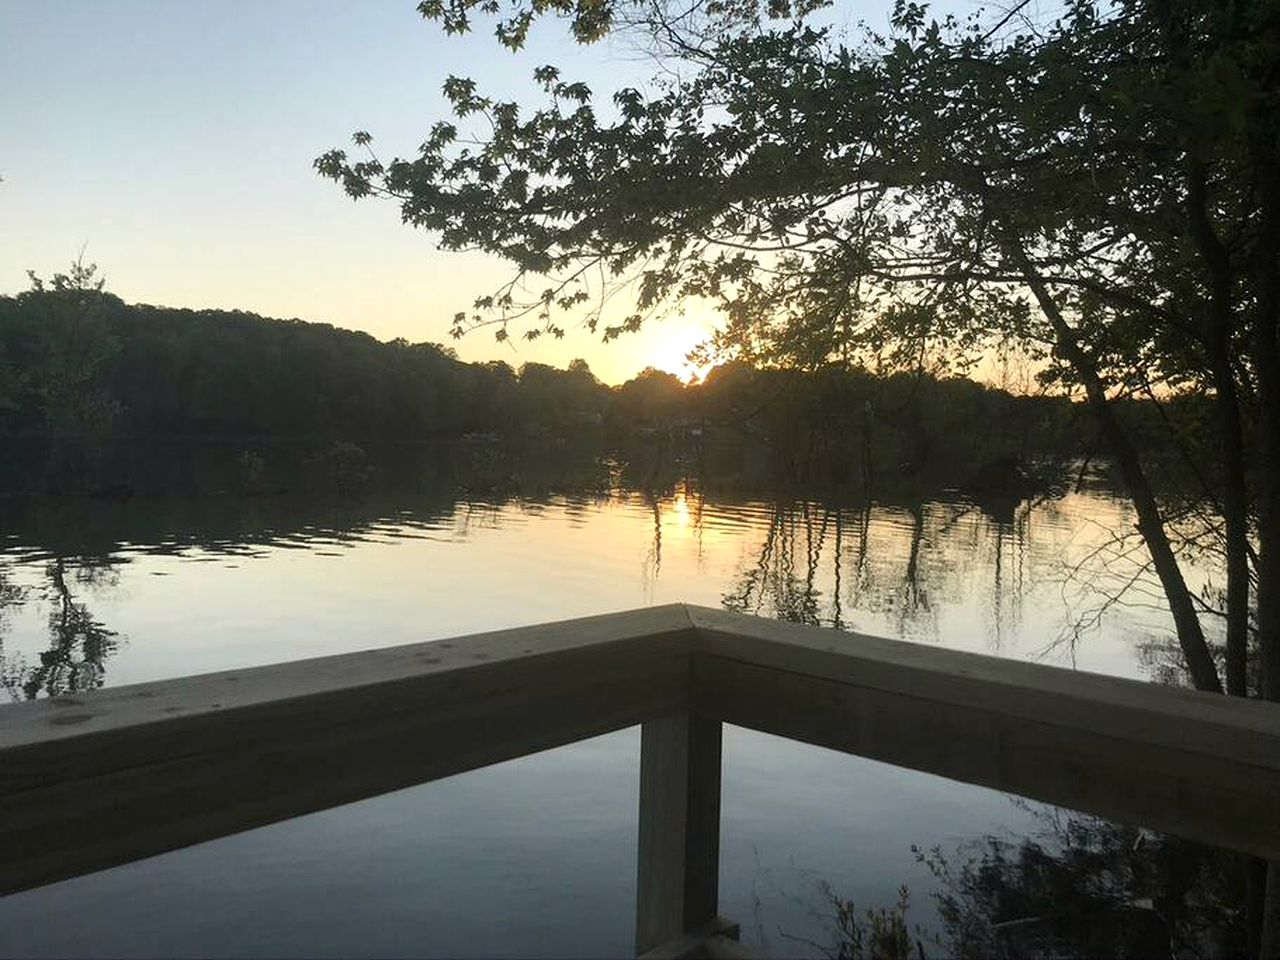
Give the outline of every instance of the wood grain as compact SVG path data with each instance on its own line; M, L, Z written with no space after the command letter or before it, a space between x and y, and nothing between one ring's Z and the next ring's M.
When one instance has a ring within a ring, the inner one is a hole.
M679 605L673 605L446 640L118 688L0 708L0 893L12 892L637 724L689 714L693 725L726 722L1179 834L1225 847L1280 860L1280 708L1274 705ZM719 840L707 806L688 802L719 774L718 759L694 751L681 783L668 782L664 797L686 797L681 850L698 833L705 848ZM682 882L701 910L715 879L692 869Z

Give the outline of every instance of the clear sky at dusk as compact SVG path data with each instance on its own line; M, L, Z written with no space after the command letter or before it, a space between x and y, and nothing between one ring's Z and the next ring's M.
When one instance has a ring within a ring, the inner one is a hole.
M414 0L116 0L0 0L0 294L25 290L27 268L45 276L65 267L81 250L106 273L109 289L128 301L191 307L239 308L267 315L329 322L379 336L448 342L448 318L509 275L504 264L480 256L438 252L430 236L402 225L394 204L370 201L355 204L311 169L313 159L360 128L373 132L381 155L410 155L432 121L447 116L440 85L450 73L474 77L485 91L522 99L532 94L531 71L552 62L601 91L643 84L655 66L617 40L586 48L572 44L559 24L542 24L527 50L515 56L501 49L486 29L465 38L448 37L416 14ZM499 345L483 330L453 344L465 359L539 360L562 365L581 355L604 380L617 383L649 364L679 371L681 356L703 336L711 317L672 318L608 346L583 329L558 343ZM886 3L869 5L883 21Z

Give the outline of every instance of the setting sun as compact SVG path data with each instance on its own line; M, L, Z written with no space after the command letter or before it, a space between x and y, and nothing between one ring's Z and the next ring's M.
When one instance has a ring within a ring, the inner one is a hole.
M651 366L674 374L686 382L694 382L703 378L714 364L695 364L689 360L689 353L710 337L714 321L710 314L696 318L686 316L674 317L654 324L650 332L652 339L648 347L646 366Z

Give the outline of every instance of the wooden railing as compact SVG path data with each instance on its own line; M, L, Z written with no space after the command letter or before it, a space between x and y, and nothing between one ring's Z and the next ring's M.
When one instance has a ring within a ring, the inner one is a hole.
M636 949L681 951L689 936L717 933L721 724L729 723L1166 831L1226 848L1280 860L1280 708L1267 704L680 605L673 605L445 640L123 687L0 707L0 893L10 893L638 724L642 724Z

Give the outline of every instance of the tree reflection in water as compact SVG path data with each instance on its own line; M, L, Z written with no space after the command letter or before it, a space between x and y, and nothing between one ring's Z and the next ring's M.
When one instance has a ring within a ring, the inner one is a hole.
M1037 812L1042 828L1036 835L1015 839L987 836L966 845L949 858L938 849L917 853L942 885L937 900L949 953L958 957L1183 956L1228 957L1248 954L1246 918L1238 906L1246 900L1243 859L1188 841L1094 817L1047 809Z
M102 687L105 676L105 662L118 645L117 634L95 617L84 600L76 598L79 591L114 586L119 578L116 566L107 560L70 560L58 556L46 563L43 597L49 608L46 621L50 645L38 654L38 663L30 664L21 655L5 656L3 640L7 624L3 608L12 608L29 599L31 592L0 578L0 678L11 699L18 700L72 694Z
M1035 808L1041 829L1031 837L982 836L947 854L939 848L915 852L939 885L934 894L941 929L925 929L912 923L908 890L893 904L855 905L830 888L820 888L829 911L830 940L824 944L800 939L803 946L841 960L893 960L931 956L1022 958L1095 957L1227 957L1258 954L1249 939L1257 924L1248 920L1248 859L1180 839L1086 815ZM916 502L897 507L866 504L853 508L818 508L806 502L772 503L757 549L722 599L728 609L814 625L850 627L850 617L874 616L893 625L899 635L938 634L941 609L961 579L977 571L981 590L991 590L992 644L997 652L1006 633L1015 633L1028 587L1049 577L1067 582L1063 558L1028 554L1032 513L1055 522L1052 502L1026 501L1009 510L990 510L986 504ZM1174 641L1156 633L1139 639L1140 661L1162 682L1185 685ZM1067 597L1088 615L1087 592ZM1105 567L1098 576L1118 576Z
M728 610L813 625L850 629L855 613L886 618L898 636L940 634L938 599L957 593L958 581L976 569L990 575L993 646L998 651L1005 631L1019 622L1025 582L1029 516L1035 504L1028 502L1008 511L1007 516L989 514L983 506L961 502L912 501L899 508L866 502L856 507L825 507L804 500L771 503L754 562L740 570L721 601Z
M904 885L892 905L866 907L844 899L827 884L819 885L829 911L830 936L826 944L781 933L786 940L804 944L811 952L840 960L912 960L934 957L1036 960L1101 957L1144 958L1256 956L1258 947L1249 934L1254 925L1240 905L1246 901L1248 863L1242 858L1192 842L1094 817L1046 807L1030 811L1041 826L1035 833L1022 837L985 835L946 853L939 847L912 850L938 883L933 893L940 928L913 923L910 892Z
M25 591L21 586L10 581L10 572L7 566L0 564L0 683L12 694L16 690L20 690L21 684L15 672L15 668L6 654L5 643L10 626L10 613L24 602Z

